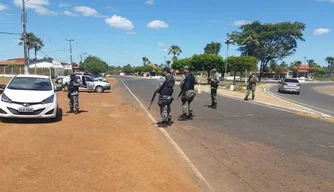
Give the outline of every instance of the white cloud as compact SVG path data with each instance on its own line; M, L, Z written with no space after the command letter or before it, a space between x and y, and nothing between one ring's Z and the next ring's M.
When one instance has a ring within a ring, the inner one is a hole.
M154 0L149 0L145 1L145 4L152 5L154 4Z
M167 52L169 50L166 48L162 50L165 52Z
M63 14L69 16L78 16L78 14L73 13L67 10L65 10Z
M319 2L323 2L334 3L334 0L318 0Z
M71 4L65 3L61 3L60 2L59 7L71 7Z
M30 0L26 2L26 9L32 9L37 13L41 15L57 15L57 13L46 8L50 3L49 4L49 0ZM13 0L14 4L17 6L22 7L22 0Z
M0 4L0 11L4 11L4 10L8 9L8 6L1 3Z
M248 24L252 23L250 22L252 21L242 20L238 20L234 21L233 25L236 26L240 26Z
M320 35L328 33L332 30L324 28L323 28L319 28L313 31L314 36L315 35Z
M156 20L149 22L147 25L148 28L155 29L159 29L168 28L169 26L166 22L159 20Z
M119 29L128 30L133 30L134 28L134 26L132 22L126 18L121 17L121 16L114 15L110 18L105 19L105 21L110 27Z
M158 45L161 46L165 46L165 44L161 42L158 42Z
M74 11L81 14L82 15L87 17L90 16L97 16L99 13L93 8L85 6L76 6L75 8L74 6Z

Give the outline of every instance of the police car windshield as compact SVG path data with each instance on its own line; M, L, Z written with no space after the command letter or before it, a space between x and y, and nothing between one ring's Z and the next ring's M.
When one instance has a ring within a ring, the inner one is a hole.
M42 91L48 91L52 90L52 85L49 79L47 78L29 77L15 77L10 83L7 87L8 89L19 90L23 90Z

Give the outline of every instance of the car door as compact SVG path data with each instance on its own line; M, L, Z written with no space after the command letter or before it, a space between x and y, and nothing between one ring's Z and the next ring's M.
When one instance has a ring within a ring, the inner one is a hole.
M84 76L87 87L87 90L94 90L95 84L94 85L94 80L91 78L87 76Z

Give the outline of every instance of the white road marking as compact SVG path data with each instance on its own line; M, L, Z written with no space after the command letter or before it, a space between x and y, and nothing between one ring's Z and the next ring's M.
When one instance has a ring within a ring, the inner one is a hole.
M178 145L164 129L159 129L166 138L170 143L170 144L174 146L181 156L186 162L191 169L198 178L198 179L202 180L211 191L214 192L213 188L211 186L208 182L200 172L191 161L183 151ZM135 95L130 89L124 82L124 81L120 79L120 80L124 85L129 92L137 101L143 109L148 117L152 120L153 123L157 122L155 119L149 112L143 104Z

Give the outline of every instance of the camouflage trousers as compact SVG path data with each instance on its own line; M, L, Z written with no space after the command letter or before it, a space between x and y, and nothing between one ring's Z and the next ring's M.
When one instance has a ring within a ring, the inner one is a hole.
M247 98L250 94L250 91L252 91L252 97L255 97L256 84L250 84L252 85L248 85L247 88L246 96Z
M69 106L71 110L76 109L74 110L79 110L79 95L71 95L73 96L69 96Z
M170 118L171 120L171 104L173 99L172 98L168 98L160 97L158 101L158 104L160 108L160 113L162 120L162 121L166 121Z
M191 104L196 94L194 90L189 90L184 93L183 93L181 98L182 104L182 114L189 115L189 114L193 114L193 111L191 107Z
M211 97L212 105L217 104L217 89L211 88Z

